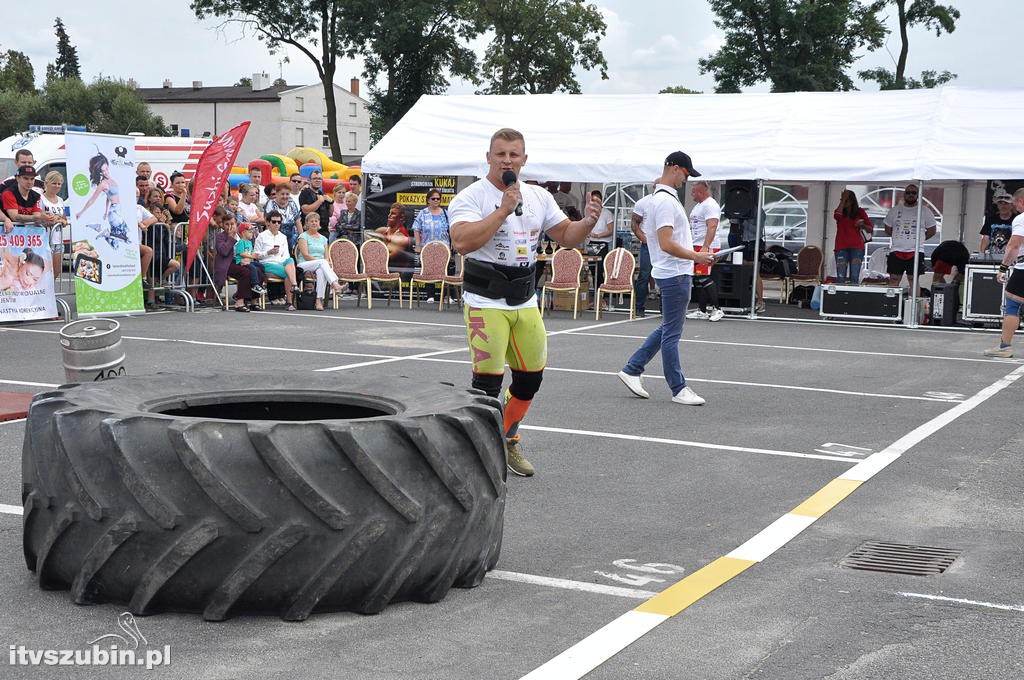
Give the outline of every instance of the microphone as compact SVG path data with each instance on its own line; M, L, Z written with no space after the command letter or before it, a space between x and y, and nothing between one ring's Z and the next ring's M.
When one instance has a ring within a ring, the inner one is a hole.
M516 174L511 170L507 170L503 172L501 180L506 188L514 185L517 180ZM514 213L517 217L522 215L522 202L519 202L516 207Z

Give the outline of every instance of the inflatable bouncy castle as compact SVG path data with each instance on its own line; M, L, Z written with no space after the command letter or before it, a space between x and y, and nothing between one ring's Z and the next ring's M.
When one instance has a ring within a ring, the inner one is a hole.
M354 176L362 176L361 168L357 166L347 166L332 160L320 151L309 147L296 147L284 154L266 154L250 161L247 166L233 166L228 182L233 190L240 184L249 181L249 170L255 168L261 171L262 185L287 182L292 174L298 173L307 178L313 170L321 170L323 174L325 191L332 192L337 182L343 182L347 188L349 179Z

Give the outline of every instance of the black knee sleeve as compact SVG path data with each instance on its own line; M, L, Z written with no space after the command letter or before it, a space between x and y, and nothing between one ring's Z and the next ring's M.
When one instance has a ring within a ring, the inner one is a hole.
M534 372L529 372L512 370L512 378L509 390L512 396L524 401L530 401L538 391L543 377L543 370Z
M496 399L499 398L504 375L497 375L473 373L471 385L474 389L479 389L489 396Z

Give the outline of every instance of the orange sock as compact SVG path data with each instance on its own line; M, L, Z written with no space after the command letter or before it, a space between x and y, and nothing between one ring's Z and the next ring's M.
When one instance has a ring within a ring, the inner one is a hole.
M504 408L503 422L506 438L512 439L518 436L517 432L520 423L525 416L530 406L532 400L521 400L513 396L506 391L506 398Z

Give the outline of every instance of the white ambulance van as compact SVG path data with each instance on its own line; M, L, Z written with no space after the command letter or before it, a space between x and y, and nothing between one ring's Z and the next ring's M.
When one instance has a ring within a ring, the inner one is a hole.
M32 152L38 176L42 179L50 170L57 170L66 177L61 194L66 200L68 187L66 167L65 131L86 131L83 126L43 125L30 125L28 131L16 134L0 142L0 181L15 174L15 153L22 148ZM176 171L182 172L189 180L193 176L200 156L212 140L208 138L176 137L155 137L132 135L135 139L135 163L148 162L153 170L152 181L165 189L169 184L169 176Z

